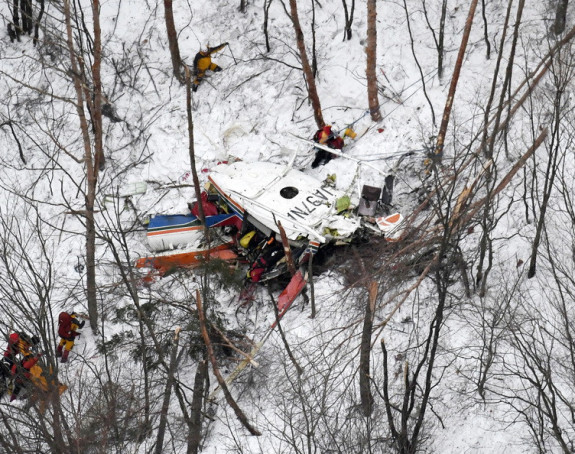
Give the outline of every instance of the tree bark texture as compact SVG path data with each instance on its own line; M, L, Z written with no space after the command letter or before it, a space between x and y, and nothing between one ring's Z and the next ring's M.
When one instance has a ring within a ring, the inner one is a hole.
M369 297L365 312L360 349L360 356L359 379L361 403L363 414L367 417L372 413L373 407L373 397L370 388L370 367L371 341L375 306L378 290L378 285L376 281L372 281L369 285Z
M194 136L194 128L192 112L191 77L191 73L189 67L186 65L185 70L186 96L186 108L188 123L189 150L190 162L194 186L198 208L198 214L204 228L205 240L209 242L209 230L206 225L204 209L201 200L201 188L197 172L195 159Z
M552 28L554 33L558 35L564 32L566 23L566 16L568 4L568 0L559 0L557 4L556 11L556 15L554 23Z
M343 7L344 11L345 22L344 33L343 41L351 40L352 36L352 29L353 19L355 7L355 0L352 0L351 4L351 8L352 9L348 10L347 2L346 0L342 0Z
M290 0L290 7L291 19L295 32L297 45L300 56L309 97L312 106L317 127L320 129L324 127L325 123L323 118L321 106L314 79L313 72L308 59L305 45L303 32L300 23L297 10L297 4L296 0Z
M168 38L169 47L174 75L180 83L184 83L184 77L181 70L181 60L173 13L172 0L164 0L166 26Z
M366 72L367 82L368 102L372 121L378 122L382 119L378 97L376 66L377 32L376 25L377 11L376 0L367 0L367 44L366 49L367 61Z
M87 304L91 327L94 333L98 333L98 314L95 269L95 245L96 233L94 217L94 207L96 194L97 172L93 162L91 140L88 124L84 109L84 103L88 101L84 98L83 83L75 51L69 0L64 0L64 9L68 48L73 77L73 81L76 94L76 110L79 118L84 150L84 161L86 172L85 215L86 231L86 276Z
M160 419L155 449L155 454L162 454L163 450L163 444L167 423L167 419L170 400L174 379L174 375L176 370L178 345L181 328L177 327L174 334L172 349L170 356L170 360L163 399L160 415Z
M208 372L208 364L206 360L201 360L198 365L195 376L191 408L191 423L187 454L198 454L200 451L201 433L202 425L202 406L207 374Z
M478 0L472 0L465 26L463 35L458 54L451 82L445 106L441 124L437 139L436 148L434 153L436 158L441 159L443 151L444 142L455 94L463 60L466 50L469 37Z

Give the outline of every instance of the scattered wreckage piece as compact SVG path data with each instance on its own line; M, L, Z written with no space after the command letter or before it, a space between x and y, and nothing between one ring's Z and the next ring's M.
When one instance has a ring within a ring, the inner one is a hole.
M237 259L237 254L232 250L233 244L232 238L223 234L216 235L207 242L204 236L204 227L196 215L191 213L184 215L160 215L152 217L148 224L147 237L150 249L163 252L140 258L136 261L136 268L152 268L161 276L173 269L180 267L195 267L210 259L218 259L231 261ZM219 227L234 226L238 224L238 217L232 214L217 214L206 217L206 224L209 229L215 229ZM149 275L144 279L148 281L153 280L153 276Z
M277 303L278 313L278 319L281 319L290 307L291 305L303 290L307 283L308 275L307 271L298 270L294 275L286 287L279 296ZM273 329L277 322L277 321L272 326Z
M149 247L154 251L163 251L192 245L198 248L205 242L204 237L204 227L197 215L191 214L163 215L158 215L151 218L147 228L147 238ZM234 214L214 214L216 215L206 216L206 226L210 229L214 229L218 227L232 226L241 224L241 220Z
M233 243L224 243L209 247L192 247L185 249L179 249L175 251L169 251L137 259L136 264L136 268L151 268L156 271L159 276L163 276L170 271L179 268L189 268L198 266L211 259L218 259L228 261L233 261L238 259L238 255L231 249ZM153 273L144 277L144 282L151 282L154 278Z
M404 217L399 213L395 213L385 217L378 217L375 219L377 224L379 228L384 234L386 240L394 242L400 240L404 231L405 221Z

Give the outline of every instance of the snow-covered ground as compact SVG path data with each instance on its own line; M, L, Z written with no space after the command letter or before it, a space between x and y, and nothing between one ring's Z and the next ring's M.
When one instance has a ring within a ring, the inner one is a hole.
M572 319L573 228L566 195L572 194L573 156L564 154L570 144L572 67L568 50L536 89L509 123L506 148L498 140L494 156L497 184L527 150L543 127L553 127L554 73L565 79L562 136L547 141L503 189L489 215L492 225L491 269L484 296L476 283L482 225L473 221L456 237L472 284L470 296L457 273L449 288L430 397L420 442L421 453L561 452L556 437L558 427L571 451L575 436L568 409L573 397L567 321ZM405 367L418 365L438 302L435 280L427 277L383 326L402 295L388 302L390 296L415 284L418 272L382 266L393 253L374 243L343 255L314 281L316 319L301 296L281 322L286 338L304 374L298 376L276 329L256 355L260 368L247 368L231 386L232 393L261 436L253 437L241 426L220 392L205 408L203 449L205 453L393 452L383 395L382 339L389 353L390 391L396 405L401 405ZM69 365L59 368L59 379L70 386L63 398L71 422L75 416L94 419L107 382L135 395L121 413L141 422L146 393L152 430L148 437L126 439L122 452L150 452L154 444L166 375L148 327L140 324L119 268L148 253L144 228L138 225L124 239L117 231L156 213L183 213L195 195L191 180L185 88L173 77L162 3L158 0L123 0L101 3L103 47L102 88L119 122L104 117L105 168L100 172L98 200L97 279L103 320L99 337L86 328ZM57 313L67 308L86 313L84 273L85 245L82 219L84 178L83 152L66 49L59 46L63 30L58 3L48 3L38 49L27 36L12 44L6 35L0 43L0 192L2 260L3 334L19 329L42 333L46 355L52 355ZM374 124L369 116L365 72L366 0L355 2L351 40L344 40L344 11L340 0L297 2L310 56L314 5L318 90L325 121L341 131L352 123L358 137L346 140L345 153L395 175L394 207L408 217L423 200L422 186L432 190L437 180L425 173L425 151L435 144L468 11L468 2L447 1L444 76L438 79L436 50L442 2L411 0L405 2L377 2L377 62L382 120ZM269 8L270 52L265 49L263 0L248 1L245 13L238 12L239 0L173 2L181 58L190 65L199 49L226 42L230 44L212 58L224 71L210 74L193 95L194 150L202 184L216 163L232 159L285 163L297 152L296 166L322 180L335 173L337 188L350 192L356 204L361 184L382 185L382 174L339 157L316 169L309 168L314 153L307 141L316 130L286 3L276 0ZM485 23L478 4L447 132L442 182L456 175L451 202L479 174L480 164L458 171L468 155L478 148L508 5L495 1L485 3ZM188 410L202 343L195 321L195 288L207 285L202 273L184 272L138 288L138 300L154 324L169 361L169 340L176 325L183 325L177 374L180 388L172 393L164 452L186 452L186 432L181 401ZM252 304L240 307L235 286L218 286L213 280L204 296L210 304L209 317L231 333L245 352L264 337L274 317L267 288L260 287ZM548 30L556 12L548 4L525 5L514 62L510 93L530 74L555 42ZM371 354L371 383L375 406L369 419L359 411L359 348L367 298L366 281L353 280L364 257L362 277L379 281ZM539 216L550 144L558 143L562 166L552 193L536 277L527 280L526 273ZM546 358L561 396L555 420L546 403L545 366L537 370L535 358ZM72 433L85 442L91 430L99 435L84 452L120 451L117 444L84 422ZM492 110L499 105L500 90L508 64L516 6L512 7ZM105 197L124 186L147 181L148 191L125 200ZM33 419L32 410L20 413L21 403L1 402L1 414ZM525 419L534 422L546 444L536 446ZM91 2L81 0L87 28L91 29ZM238 363L220 356L222 372L228 375ZM517 347L528 332L533 334L533 351ZM487 363L484 399L477 390ZM404 150L413 152L400 159L385 159ZM6 22L10 15L5 3L0 10ZM137 430L124 421L117 430ZM492 47L487 60L485 34ZM409 422L410 428L419 414L415 409ZM217 385L210 376L210 393Z

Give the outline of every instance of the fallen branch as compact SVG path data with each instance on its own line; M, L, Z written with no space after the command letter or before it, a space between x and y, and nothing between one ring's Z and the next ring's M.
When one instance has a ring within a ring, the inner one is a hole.
M252 435L259 436L262 434L250 424L247 418L233 398L220 372L206 326L206 322L204 314L199 290L196 290L196 302L201 332L213 370L215 376L225 396L226 400L235 413L237 418Z
M244 352L235 346L225 335L225 334L214 325L212 324L212 328L220 335L225 342L227 346L241 355L251 364L255 367L259 367L259 364L248 354Z

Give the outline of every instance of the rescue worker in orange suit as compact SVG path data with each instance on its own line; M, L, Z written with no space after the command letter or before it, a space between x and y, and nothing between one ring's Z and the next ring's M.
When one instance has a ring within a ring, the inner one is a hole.
M212 62L211 55L223 49L223 48L229 44L226 42L214 47L208 47L206 51L201 51L197 53L194 59L193 65L195 78L194 79L192 89L195 92L205 75L206 71L210 70L214 72L218 72L222 70L222 68L216 64Z
M31 355L19 362L13 365L11 371L13 377L14 385L13 391L10 400L11 402L15 400L21 392L22 388L26 386L30 380L31 375L30 370L38 361L40 359L40 355L33 356Z
M61 363L67 363L69 354L74 345L75 338L81 335L76 330L83 328L85 321L78 321L76 313L61 312L58 321L58 334L61 338L56 352L56 356L61 358Z
M8 339L8 345L4 353L4 361L11 367L15 364L17 355L19 354L25 359L33 355L31 348L39 343L39 339L35 336L31 337L24 333L15 332L11 334Z
M315 133L313 140L317 143L324 145L335 150L341 150L344 145L344 139L332 130L332 125L326 125ZM323 149L316 148L316 155L311 167L314 168L327 163L336 156ZM356 137L356 133L349 127L344 130L344 137L347 136L351 137L352 139Z

